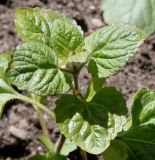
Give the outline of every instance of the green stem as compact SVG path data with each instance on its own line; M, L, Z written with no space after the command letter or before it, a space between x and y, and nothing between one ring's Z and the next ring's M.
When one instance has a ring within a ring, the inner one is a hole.
M84 97L83 97L79 88L78 79L78 74L76 73L74 74L73 75L74 83L73 94L76 95L80 98L82 99L80 100L84 100Z
M65 137L65 136L61 134L57 141L55 145L54 152L58 154L59 154L62 148L66 138Z
M41 112L40 108L34 105L33 105L37 113L40 124L40 125L42 129L42 134L47 137L49 137L49 133L47 127L46 128L46 123L43 117L42 110Z
M73 74L73 72L67 69L61 68L60 69L61 71L71 74Z
M46 126L46 122L43 116L43 114L41 109L35 105L33 105L34 108L37 114L40 124L42 130L42 134L50 139L48 130ZM41 101L41 97L36 95L32 93L29 93L30 97L31 98L36 101L40 103Z
M33 106L37 106L38 107L42 110L49 114L51 118L55 120L55 116L54 112L53 112L47 108L47 107L40 103L30 98L20 94L17 94L12 97L15 99L19 99L23 101L25 101L32 104Z
M74 83L74 87L73 91L74 95L76 95L80 98L81 98L82 101L86 101L85 100L80 91L78 81L78 73L74 73L76 74L73 74ZM80 149L80 153L81 153L82 160L88 160L87 155L87 154L84 150Z
M78 73L75 73L74 75L73 73L74 85L75 90L78 90L79 89L78 78Z
M88 160L86 151L85 151L81 149L80 148L80 152L81 154L82 160Z

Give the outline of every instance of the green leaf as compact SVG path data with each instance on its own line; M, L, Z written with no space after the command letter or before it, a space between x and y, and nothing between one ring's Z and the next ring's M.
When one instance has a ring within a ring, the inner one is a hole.
M48 137L44 136L39 136L39 138L38 138L41 144L46 148L49 153L53 152L54 146L54 145Z
M123 97L119 96L120 92L116 91L118 94L118 98L111 97L109 96L113 96L113 94L109 94L110 91L113 91L113 89L109 88L109 92L108 88L104 88L101 92L96 95L91 102L86 102L80 101L77 97L70 95L63 95L60 99L56 101L56 107L55 111L56 115L56 122L59 124L60 130L67 138L68 139L84 150L90 153L95 154L99 154L103 152L110 144L110 141L116 137L118 133L122 131L122 127L126 122L126 118L122 115L120 115L122 113L124 113L126 107L125 102L123 105L124 100ZM104 97L106 97L104 100L103 104L95 100L98 100L97 96ZM114 107L117 107L117 113L113 114L113 111L115 111ZM112 100L109 103L109 99L114 99ZM107 92L107 96L105 96L106 94L106 90ZM123 112L121 111L123 108ZM119 112L119 116L117 114ZM105 93L103 92L102 91L105 91ZM124 109L123 107L124 104Z
M7 102L8 101L15 98L14 95L16 95L16 91L13 90L4 80L0 79L0 118L2 115L4 107Z
M29 42L34 41L38 41L47 45L50 47L52 47L57 54L59 58L59 63L63 66L65 62L64 61L72 55L74 55L78 52L80 52L84 43L84 39L82 30L81 29L76 23L74 20L69 19L60 13L48 10L36 8L28 8L24 7L26 8L19 8L16 10L16 14L15 19L16 29L19 35L24 41Z
M85 48L90 54L90 60L88 66L88 70L92 75L93 77L97 77L101 78L101 77L105 78L116 73L119 69L121 69L138 50L138 48L142 43L145 37L144 33L138 29L132 26L120 24L114 24L116 25L112 25L104 27L95 32L86 38L85 43Z
M96 104L100 104L101 105L106 106L107 109L110 110L111 113L119 115L124 115L128 113L128 110L127 109L125 100L121 92L117 91L115 87L105 87L103 88L97 92L95 96L94 96L92 101L96 103Z
M64 143L60 153L61 155L68 156L70 152L71 152L77 149L77 146L71 142L66 139Z
M147 34L148 35L155 31L155 18L154 20L155 14L155 0L114 0L103 0L102 8L104 12L103 14L105 21L109 24L114 23L118 23L122 22L123 23L127 23L133 25L135 25L145 31ZM111 6L113 6L112 9L111 11Z
M151 90L142 89L135 97L135 99L132 108L132 125L129 130L122 135L122 138L128 141L142 142L145 143L155 144L155 136L154 138L155 132L155 91L149 91Z
M127 123L123 126L123 130L125 131L129 130L130 126L131 128L132 122L132 117L130 115L127 119Z
M60 70L58 66L57 58L54 51L46 45L42 44L38 42L30 42L32 43L27 43L19 46L17 47L12 60L11 64L7 73L7 76L9 80L12 84L14 84L20 89L28 90L28 91L41 96L60 94L67 92L70 88L70 81L68 75Z
M109 147L103 154L103 156L104 160L126 160L128 159L128 155L127 150L128 150L125 144L121 141L116 139L117 140L112 141Z
M94 96L98 90L99 91L105 84L105 79L101 78L92 78L92 79L89 83L88 88L86 93L85 98L87 102L91 101Z
M0 54L0 78L5 79L6 79L5 76L6 69L8 68L8 65L11 60L11 54L7 53L2 53L4 54Z
M155 154L154 149L155 151L155 145L142 143L137 142L133 142L123 141L120 139L114 139L116 140L112 141L109 147L103 154L103 156L104 160L154 160Z
M141 143L137 142L133 142L125 141L126 144L128 148L128 154L129 158L126 160L154 160L155 158L155 145L153 144Z
M4 108L5 105L9 100L14 99L14 95L16 94L16 91L15 91L5 82L6 80L5 74L6 70L8 67L8 65L11 59L11 54L7 53L2 53L4 54L0 54L0 117L1 119Z

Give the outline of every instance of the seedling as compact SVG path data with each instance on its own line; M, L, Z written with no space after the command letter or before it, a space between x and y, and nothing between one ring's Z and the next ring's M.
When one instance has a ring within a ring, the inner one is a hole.
M17 33L24 42L11 51L11 54L2 54L0 58L0 105L1 115L6 102L12 99L19 99L31 103L37 112L39 116L43 132L46 137L41 137L40 140L47 150L47 155L37 155L31 159L48 159L52 160L67 159L67 155L72 151L76 149L76 146L80 147L83 160L87 160L87 152L93 154L103 156L105 160L131 160L144 159L148 156L149 160L153 160L155 156L154 154L155 142L154 138L155 132L155 91L143 90L138 93L135 97L132 108L132 115L128 117L128 112L125 100L120 92L114 87L107 87L105 79L114 74L126 64L134 54L138 51L138 47L142 44L145 37L144 33L135 27L129 25L117 24L110 25L102 28L93 33L89 36L85 38L81 29L74 20L69 19L63 15L57 12L36 8L19 8L16 10L15 23ZM48 137L48 131L46 127L45 122L42 116L42 111L45 111L58 124L61 134L59 139L54 145ZM79 87L78 77L80 72L85 65L92 77L89 83L86 94L82 94ZM58 95L54 112L42 103L41 98ZM14 90L10 85L15 85L18 89L27 91L28 95L23 95ZM143 149L146 152L139 152Z

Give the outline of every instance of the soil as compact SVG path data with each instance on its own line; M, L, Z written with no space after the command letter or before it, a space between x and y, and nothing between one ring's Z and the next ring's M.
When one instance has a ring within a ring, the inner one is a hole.
M55 10L62 12L68 16L75 19L85 32L85 35L88 35L97 29L105 25L103 20L101 16L100 4L100 0L36 0L0 0L0 52L6 51L18 45L21 41L15 32L15 28L13 20L14 18L15 9L20 6L40 7ZM0 123L0 159L5 159L9 157L12 159L26 159L30 156L34 154L43 152L42 146L38 143L37 138L41 133L41 129L36 114L30 105L19 101L13 101L8 103L6 108L5 113ZM106 82L110 85L115 85L123 93L127 100L128 107L130 108L131 102L132 97L135 92L142 88L146 88L155 89L155 34L152 34L145 42L141 47L140 51L134 57L124 68L115 75L109 78ZM50 133L51 138L55 141L58 137L59 133L58 129L54 123L49 119L47 115L43 115L47 121L47 125ZM90 75L84 70L81 75L81 88L83 91L87 84ZM75 151L70 156L72 160L79 160L80 158L76 156L79 151ZM49 98L49 107L53 106L53 99ZM91 154L89 159L96 160Z

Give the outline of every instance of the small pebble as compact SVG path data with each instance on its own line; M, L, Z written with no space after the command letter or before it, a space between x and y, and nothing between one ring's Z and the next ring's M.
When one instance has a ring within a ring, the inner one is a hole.
M17 138L18 138L22 140L26 140L28 135L27 136L27 132L25 130L18 128L17 128L14 126L10 126L8 130L9 130L10 134L16 137Z
M96 12L96 7L94 5L90 5L89 8L90 12L92 13Z
M43 150L41 146L38 146L37 149L39 152L43 151Z
M103 26L103 22L99 19L96 18L92 19L92 23L97 27L102 27Z

